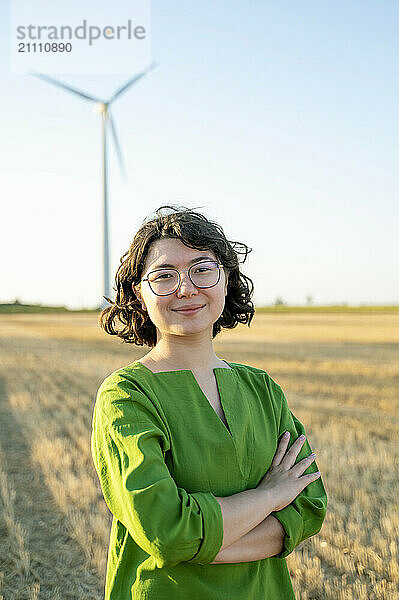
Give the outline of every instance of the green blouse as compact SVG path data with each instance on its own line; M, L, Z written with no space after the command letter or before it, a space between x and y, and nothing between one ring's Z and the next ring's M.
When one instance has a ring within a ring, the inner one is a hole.
M134 362L108 375L98 389L93 415L91 446L93 459L106 503L113 515L108 552L104 600L290 600L295 598L285 557L301 542L319 532L326 514L327 496L321 477L312 482L285 508L272 514L280 521L286 532L283 551L275 556L251 562L211 564L220 550L223 539L223 523L221 509L215 496L223 497L256 487L269 468L281 436L287 430L291 432L290 445L306 430L290 410L281 388L264 370L239 363L227 363L231 368L215 367L214 372L228 427L221 420L202 391L191 370L153 372L139 362ZM313 452L306 438L296 462ZM314 460L303 474L319 470Z

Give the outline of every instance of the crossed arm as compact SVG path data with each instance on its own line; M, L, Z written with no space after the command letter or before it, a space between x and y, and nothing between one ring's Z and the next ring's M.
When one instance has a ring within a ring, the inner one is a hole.
M272 515L268 515L262 522L249 532L238 540L217 554L214 561L209 564L249 562L271 557L279 553L283 550L283 542L285 534L285 530L278 519Z

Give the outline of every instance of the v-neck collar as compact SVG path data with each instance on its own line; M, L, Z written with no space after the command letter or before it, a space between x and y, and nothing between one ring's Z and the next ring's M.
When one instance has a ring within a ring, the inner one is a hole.
M155 372L151 371L151 369L142 363L138 361L136 361L127 366L139 365L144 368L151 373L151 374L156 375L164 373L174 373L187 372L191 373L194 377L195 378L193 371L188 369L181 369L175 370L161 371ZM215 367L212 369L213 371L220 370L233 371L233 367L227 361L223 360L230 368L226 367Z
M220 417L216 412L216 411L202 389L194 374L191 370L188 371L192 376L200 392L205 399L211 410L212 410L222 426L226 431L230 437L233 437L233 433L231 429L224 402L224 389L221 380L219 379L220 375L219 376L220 371L228 371L233 370L226 368L222 367L218 367L213 369L221 405L222 407L227 424L227 427Z
M232 416L229 412L225 403L225 398L224 393L225 389L224 385L230 381L230 377L237 376L231 364L224 360L225 363L229 365L229 367L215 367L211 370L214 372L221 404L227 424L227 427L211 404L209 400L203 391L192 370L186 369L166 371L154 372L141 362L137 361L128 366L138 365L154 376L158 375L175 373L188 373L205 401L224 430L234 443L234 428L231 424L231 420ZM226 380L222 374L222 372L227 372L229 376ZM230 397L235 395L233 390L229 390Z
M212 431L219 431L222 438L220 444L227 443L232 446L242 477L247 479L253 462L248 458L253 456L254 444L253 429L250 424L250 406L241 386L240 371L236 363L227 363L231 368L217 367L213 368L223 409L228 427L223 422L210 403L205 395L191 370L183 370L153 372L142 363L136 361L126 366L134 369L146 379L151 387L151 380L158 381L157 390L160 383L163 390L168 390L168 380L173 374L187 384L191 383L190 398L198 400L197 406L209 414L209 421L212 421ZM179 390L184 389L179 384Z

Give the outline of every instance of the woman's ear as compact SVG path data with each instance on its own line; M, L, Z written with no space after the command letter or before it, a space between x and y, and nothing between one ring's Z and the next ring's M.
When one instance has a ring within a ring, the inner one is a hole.
M141 295L139 290L139 286L132 285L133 292L141 304L143 310L145 311L147 310L142 300Z

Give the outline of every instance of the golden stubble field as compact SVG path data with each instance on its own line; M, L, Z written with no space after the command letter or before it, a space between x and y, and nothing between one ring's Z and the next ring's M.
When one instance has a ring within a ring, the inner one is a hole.
M214 341L215 352L222 358L263 368L282 386L292 411L304 424L329 497L328 512L320 533L299 545L287 559L297 600L399 600L398 542L399 538L399 412L399 313L360 314L352 313L324 314L256 314L250 328L240 325L233 331L223 331ZM100 600L103 596L106 558L111 517L103 498L90 453L91 418L97 389L107 374L143 356L149 348L125 344L99 330L96 314L21 314L0 316L0 600Z

